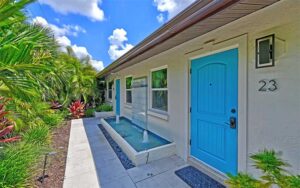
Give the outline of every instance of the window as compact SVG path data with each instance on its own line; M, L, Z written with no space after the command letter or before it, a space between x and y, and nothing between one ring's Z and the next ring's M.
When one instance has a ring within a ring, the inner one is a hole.
M109 81L108 88L108 98L111 99L112 99L112 91L113 85L113 81L111 81L110 83Z
M151 95L152 99L151 104L152 109L155 109L163 111L168 111L168 97L167 78L167 68L163 68L163 69L151 71Z
M127 104L131 104L132 102L132 77L126 77L126 102Z

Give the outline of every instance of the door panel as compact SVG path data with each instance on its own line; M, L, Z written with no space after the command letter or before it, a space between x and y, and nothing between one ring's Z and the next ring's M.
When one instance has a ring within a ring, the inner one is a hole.
M198 84L197 85L197 92L202 94L197 96L198 98L198 111L201 112L209 114L220 114L220 115L225 113L226 105L224 95L225 97L226 75L226 65L225 65L221 63L213 63L205 65L204 66L198 69L197 74L198 78L197 79Z
M116 115L120 115L120 81L118 78L116 81L115 87L116 85L116 94L115 98L116 104Z
M228 173L237 174L237 124L235 128L230 128L230 118L234 118L237 119L237 86L238 82L237 78L238 72L238 49L233 49L227 51L192 60L191 65L192 72L191 77L191 105L192 109L191 114L191 155L224 173Z

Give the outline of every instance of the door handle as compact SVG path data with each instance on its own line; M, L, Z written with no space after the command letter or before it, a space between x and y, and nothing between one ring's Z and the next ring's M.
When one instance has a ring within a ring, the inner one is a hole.
M236 117L230 117L229 122L230 123L225 122L225 124L229 125L231 127L229 128L236 129Z

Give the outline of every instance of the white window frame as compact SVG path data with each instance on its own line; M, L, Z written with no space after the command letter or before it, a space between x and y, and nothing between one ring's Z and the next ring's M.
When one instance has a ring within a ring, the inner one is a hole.
M112 80L108 81L107 88L108 93L107 91L107 97L109 101L112 101L113 95L113 88L114 82L115 81ZM110 90L109 85L111 82L113 83L111 88ZM111 99L109 95L110 91L111 90Z
M168 89L169 85L169 73L168 66L166 65L155 68L151 69L150 68L150 73L149 86L150 84L149 91L149 106L151 111L156 112L162 114L167 114L169 109L169 93ZM152 98L152 91L167 91L167 111L162 110L158 109L152 107L153 103ZM152 72L158 71L163 69L167 69L167 87L165 88L152 88Z
M131 98L132 98L132 92L132 88L128 89L126 87L126 83L127 85L126 80L127 78L131 77L133 81L133 76L131 75L129 75L125 77L125 104L130 105L131 107L132 103L132 99L131 100L131 103L128 103L127 100L127 91L131 91Z

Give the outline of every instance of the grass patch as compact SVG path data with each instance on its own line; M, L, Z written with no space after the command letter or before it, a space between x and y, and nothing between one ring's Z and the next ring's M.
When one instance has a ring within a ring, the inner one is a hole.
M60 114L59 112L55 113L52 112L52 113L45 114L42 116L41 117L45 124L51 127L54 127L58 125L64 120L64 116L62 112Z
M14 144L9 144L1 151L0 160L0 188L23 187L28 187L27 180L31 176L33 168L34 168L33 164L35 164L39 156L42 151L42 148L37 146L37 145L25 143L26 142L22 142Z
M30 143L38 145L45 145L50 143L49 131L49 127L48 127L45 125L41 125L39 126L33 127L29 129L26 133L24 133L22 137L23 139L26 143Z
M113 107L111 105L107 104L103 104L101 105L96 107L96 112L108 112L113 111Z
M93 117L94 115L95 109L91 108L87 109L85 111L85 117Z
M49 111L49 113L44 113L44 116L39 116L33 119L27 123L27 128L19 132L22 138L20 142L9 144L5 144L1 150L0 148L0 188L30 187L32 187L32 181L33 177L36 173L38 163L44 153L48 152L50 150L51 132L52 128L56 127L62 124L64 120L64 113L59 111Z

